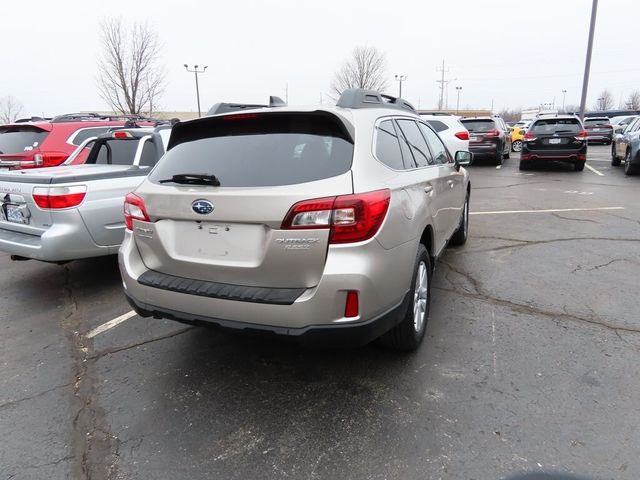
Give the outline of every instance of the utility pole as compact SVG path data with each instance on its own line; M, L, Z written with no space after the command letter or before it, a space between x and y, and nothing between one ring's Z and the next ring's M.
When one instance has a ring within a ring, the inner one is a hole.
M562 112L565 113L565 103L567 90L565 89L562 90L563 95L562 108Z
M580 119L583 120L585 112L588 87L590 70L594 35L597 11L598 0L593 0L590 26L584 74L580 110Z
M288 92L289 92L288 85L288 81L285 86L285 102L288 106L289 102L289 101Z
M442 63L442 67L436 67L436 71L441 73L441 79L437 81L440 85L440 97L438 110L442 110L444 105L445 82L445 74L450 70L445 68L445 61L443 58Z
M402 85L403 81L406 81L407 77L407 75L395 75L395 80L399 82L399 92L398 97L402 98Z
M187 72L195 74L195 80L197 99L198 117L201 117L201 113L200 100L199 91L198 74L203 74L209 66L204 66L202 70L199 70L197 63L192 70L188 68L190 67L186 64L183 64Z
M456 86L457 95L456 114L458 114L459 113L460 97L462 86Z
M494 100L492 97L491 106L491 112L493 115L494 105Z

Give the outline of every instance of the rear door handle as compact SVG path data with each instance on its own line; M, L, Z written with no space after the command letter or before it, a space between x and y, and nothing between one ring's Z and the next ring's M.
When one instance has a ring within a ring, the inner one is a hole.
M424 188L424 192L428 194L432 193L433 189L433 186L429 185L430 186L425 186Z

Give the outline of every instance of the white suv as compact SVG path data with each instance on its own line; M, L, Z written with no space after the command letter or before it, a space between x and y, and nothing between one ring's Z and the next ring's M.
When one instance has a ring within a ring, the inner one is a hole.
M452 154L458 151L469 151L469 132L459 120L459 118L450 114L441 112L425 113L420 112L421 119L430 125L438 134Z

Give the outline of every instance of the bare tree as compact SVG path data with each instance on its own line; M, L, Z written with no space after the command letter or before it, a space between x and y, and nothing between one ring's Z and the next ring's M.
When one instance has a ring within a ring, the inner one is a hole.
M335 73L334 78L330 86L331 96L335 99L339 98L343 91L350 88L362 88L380 91L383 91L388 88L386 60L384 53L374 47L364 46L356 46L353 51L351 58L344 63L339 70Z
M634 90L629 94L625 103L626 108L630 109L631 110L640 110L640 90Z
M134 23L128 26L124 25L121 19L110 18L103 21L101 25L101 34L103 54L98 64L98 85L101 96L115 112L130 114L151 113L156 109L158 100L163 93L165 72L158 62L161 51L161 46L156 32L147 24Z
M599 95L596 105L596 110L608 110L613 108L615 101L612 93L608 89L604 89Z
M517 109L511 110L505 108L499 112L500 117L502 117L505 122L510 123L514 123L520 120L522 115L522 113L521 109Z
M21 102L14 97L10 96L6 96L0 99L0 123L5 124L14 122L23 112L23 106Z

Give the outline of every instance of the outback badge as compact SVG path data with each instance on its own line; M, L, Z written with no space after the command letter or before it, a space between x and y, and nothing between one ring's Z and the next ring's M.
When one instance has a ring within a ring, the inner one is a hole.
M191 207L194 212L198 214L205 215L212 213L214 209L214 205L210 201L203 199L199 199L192 203Z

